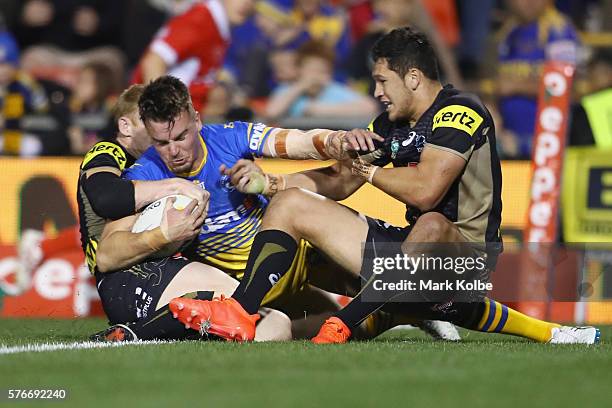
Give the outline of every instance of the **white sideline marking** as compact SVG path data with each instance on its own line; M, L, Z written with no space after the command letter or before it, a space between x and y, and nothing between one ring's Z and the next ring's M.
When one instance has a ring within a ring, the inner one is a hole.
M0 355L30 352L42 352L64 350L100 349L103 348L120 347L134 345L152 345L167 344L174 343L171 341L160 341L153 340L149 341L117 342L94 342L90 341L67 343L47 343L29 344L18 346L9 347L5 346L0 346Z

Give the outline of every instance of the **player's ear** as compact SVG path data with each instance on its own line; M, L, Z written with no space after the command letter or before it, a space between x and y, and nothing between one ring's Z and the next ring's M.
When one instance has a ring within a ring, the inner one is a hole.
M412 68L407 71L404 77L404 83L406 87L413 91L417 89L420 84L422 80L422 74L418 69Z
M121 116L118 120L117 125L118 125L118 129L121 134L125 136L131 136L132 134L132 126L131 122L129 118L125 116Z

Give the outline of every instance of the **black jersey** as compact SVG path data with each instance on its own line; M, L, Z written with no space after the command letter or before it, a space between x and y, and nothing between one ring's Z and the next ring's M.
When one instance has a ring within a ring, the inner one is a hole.
M422 150L426 146L443 150L459 156L466 160L466 165L462 173L453 183L448 192L434 210L441 213L454 223L469 241L478 242L499 242L501 239L499 230L501 221L501 168L496 149L495 130L491 115L477 96L457 90L448 84L439 93L433 103L412 128L408 123L391 122L386 112L380 115L370 124L370 129L384 138L382 146L385 155L373 163L381 167L391 162L396 167L415 165L419 162ZM420 215L419 209L407 207L406 219L412 225Z
M93 209L90 198L87 195L83 187L83 182L86 175L86 171L100 167L112 167L122 171L133 164L135 160L121 145L115 142L104 141L96 144L87 152L80 167L80 171L77 189L77 200L79 212L79 216L81 239L81 243L90 272L95 273L97 246L106 222L106 219L97 214Z

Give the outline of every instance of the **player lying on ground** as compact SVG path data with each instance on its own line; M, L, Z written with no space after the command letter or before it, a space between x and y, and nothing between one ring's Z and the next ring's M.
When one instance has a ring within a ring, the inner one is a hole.
M299 159L312 158L325 159L339 149L340 136L346 133L321 130L307 132L269 128L262 125L237 122L224 125L202 125L192 106L186 88L177 78L162 77L148 85L140 101L140 114L154 141L155 149L148 150L138 162L124 173L130 179L157 180L180 175L205 187L212 193L206 221L195 243L182 252L187 258L213 265L238 278L242 276L255 234L258 230L267 202L264 196L246 194L233 187L229 176L219 172L220 165L231 166L242 158L256 155ZM331 267L328 262L303 241L290 271L267 297L263 303L288 312L291 317L295 317L294 335L298 337L311 336L314 328L297 326L313 319L304 319L304 313L323 315L319 323L340 307L329 294L308 284L318 280L315 271L324 276ZM114 250L105 252L104 262L114 267L128 267L137 259L146 259L158 249L141 241L143 237L133 236L124 227L121 233L109 234L106 247ZM352 277L342 280L338 271L334 280L335 292L355 294L360 281ZM363 325L367 328L364 336L372 337L380 331L381 324L371 321ZM278 188L274 176L268 176L267 193ZM98 267L103 268L100 257L103 248L99 248ZM133 244L124 245L126 239Z
M424 243L475 243L501 245L499 230L501 219L501 172L495 146L495 129L489 113L477 97L440 84L435 57L427 38L409 28L395 29L380 39L373 49L375 61L373 76L376 83L375 95L388 109L373 122L372 131L354 130L347 135L348 144L355 150L373 151L372 138L380 147L372 164L359 158L352 161L347 168L339 169L321 186L336 186L340 198L347 196L364 183L368 182L406 204L408 227L393 227L383 221L365 217L325 197L292 187L275 195L255 237L243 280L231 298L204 302L178 299L172 301L170 307L180 320L198 330L201 323L214 328L218 311L223 317L223 325L230 325L226 317L233 315L242 332L233 337L226 333L226 338L239 340L253 336L253 331L248 322L256 312L263 298L286 273L293 261L300 241L307 240L356 277L365 271L363 278L368 279L372 274L371 258L365 258L362 248L364 241L376 248L380 243L397 242L404 254L412 254L414 244ZM469 329L518 335L541 342L566 343L595 343L600 333L594 328L570 328L532 318L485 297L473 302L456 302L452 294L442 302L394 304L394 309L420 318L447 320ZM364 302L360 294L345 308L326 321L313 341L320 343L343 343L351 337L354 329L374 311L392 307L384 302ZM284 186L301 185L290 175L284 179ZM493 270L496 256L488 258L487 268ZM245 174L243 184L249 185L250 174ZM321 190L313 189L329 197L333 195ZM381 168L392 162L395 168Z
M125 322L137 319L138 308L147 312L156 307L155 290L146 293L147 286L138 287L130 286L132 293L105 290L110 282L102 283L103 277L97 265L97 252L103 230L108 220L128 216L149 203L167 195L180 194L193 198L200 208L205 208L209 195L201 188L180 178L155 181L129 181L120 178L121 172L127 165L131 165L150 145L150 139L142 122L139 118L137 103L144 88L142 85L135 85L126 90L119 98L113 112L119 130L116 141L99 142L86 154L81 167L77 196L82 244L90 270L96 277L97 287L102 299L106 314L112 322ZM159 260L142 266L140 274L129 281L131 282L140 277L139 283L144 283L149 276L151 282L156 283L156 279L161 280L161 273L156 273L153 269L176 268L163 277L170 283L170 273L176 273L188 263L181 264L179 260L169 260L165 262ZM193 277L189 274L189 284L182 282L180 278L172 282L174 287L183 288L194 282L201 283L196 279L201 275L205 284L213 290L220 284L213 280L212 268L202 265L189 265L188 270L199 270L203 272ZM287 318L278 312L270 318L264 320L278 323L268 338L287 338L289 331ZM218 279L228 291L235 286L235 282L230 282L224 277ZM117 304L123 302L125 306L124 313L118 321L116 316ZM173 328L177 327L188 334L184 327L173 319L168 318L168 325ZM169 292L168 297L181 294L180 289ZM149 332L160 331L155 325L150 325ZM122 332L111 331L109 335L124 336ZM207 286L200 284L196 286L194 290ZM151 335L145 331L142 336ZM127 280L128 275L120 275ZM164 321L159 318L156 324ZM181 293L193 292L189 290Z
M139 216L145 216L146 208L142 214L125 217L119 220L107 223L98 244L97 259L97 285L105 312L114 326L95 335L95 340L182 339L193 338L195 333L171 317L167 306L169 300L177 296L198 299L208 299L230 293L237 287L238 281L214 267L197 262L192 262L180 256L174 256L183 245L197 236L206 217L208 202L201 206L194 199L185 207L178 207L174 197L151 204L150 208L163 205L163 214L156 227L135 233L131 233ZM271 309L263 309L259 312L265 317L259 323L255 317L253 323L257 325L256 341L291 339L291 323L288 317L282 313ZM112 254L122 249L112 246L121 240L123 246L127 244L143 252L155 251L147 256L137 256L122 264L113 263Z

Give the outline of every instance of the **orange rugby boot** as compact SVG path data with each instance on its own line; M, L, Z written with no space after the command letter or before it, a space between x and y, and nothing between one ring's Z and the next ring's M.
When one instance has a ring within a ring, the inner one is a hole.
M185 298L176 298L171 300L169 307L174 317L184 324L186 328L190 328L199 331L201 335L213 334L229 341L252 341L255 336L255 324L260 317L259 314L249 315L235 299L231 298L227 298L222 295L221 298L215 298L211 301Z
M348 326L340 319L336 317L331 317L326 320L320 329L319 332L311 341L317 344L337 344L346 343L351 336L351 332Z

